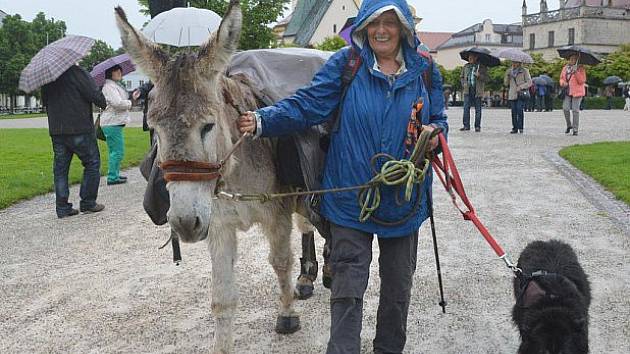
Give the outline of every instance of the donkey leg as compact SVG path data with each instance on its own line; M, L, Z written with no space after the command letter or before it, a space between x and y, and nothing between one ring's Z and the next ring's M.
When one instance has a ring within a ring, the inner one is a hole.
M225 354L233 352L233 341L232 330L233 318L237 307L238 299L238 291L236 286L234 269L237 253L237 241L235 231L227 231L223 230L214 234L215 237L209 239L209 249L211 254L212 268L212 299L211 306L213 315L215 319L215 328L213 353L218 354Z
M293 309L294 296L293 295L293 285L291 279L291 273L293 258L290 242L290 235L292 226L291 215L278 213L269 224L263 225L264 230L270 242L270 248L269 261L277 275L281 293L280 297L281 305L275 329L277 333L286 334L294 333L300 329L300 324L299 317Z
M300 259L300 274L298 277L295 290L295 295L297 299L304 300L308 299L313 295L314 287L314 281L316 280L318 271L318 264L315 253L314 234L312 231L307 233L302 233L302 256Z

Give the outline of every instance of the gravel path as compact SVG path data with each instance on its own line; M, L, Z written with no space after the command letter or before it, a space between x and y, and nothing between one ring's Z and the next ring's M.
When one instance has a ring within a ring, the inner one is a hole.
M53 211L54 195L44 195L0 211L0 353L208 353L214 328L209 299L211 265L205 244L182 245L184 261L179 267L172 265L170 249L156 249L168 236L168 228L153 226L141 207L144 182L135 169L128 172L130 183L119 186L101 186L99 201L108 207L103 213L58 220ZM630 140L630 115L626 112L584 111L579 137L563 136L564 121L560 112L526 114L526 135L507 135L511 125L508 110L485 110L483 133L459 132L462 110L452 109L450 143L468 191L481 219L513 258L532 240L558 238L572 244L592 282L591 331L591 353L630 353L630 236L624 228L630 216L618 203L592 203L594 187L587 182L572 183L550 158L562 146L606 140ZM429 227L423 226L409 320L407 353L515 353L520 339L509 318L512 304L511 276L471 224L463 221L437 184L435 194L436 220L448 306L446 315L440 311ZM273 272L266 260L268 247L257 228L240 236L238 271L240 282L240 302L235 323L236 353L324 353L329 329L328 293L318 280L315 297L296 304L302 320L302 331L286 337L273 333L278 292ZM371 352L379 281L376 261L365 298L363 352ZM299 235L295 233L293 248L299 250ZM74 186L71 197L76 200L79 191Z
M10 119L0 119L0 129L9 128L48 128L48 122L46 117L41 117L37 118ZM131 120L128 126L133 127L142 127L142 111L134 111L129 114L131 114ZM94 114L94 119L96 119L96 114Z

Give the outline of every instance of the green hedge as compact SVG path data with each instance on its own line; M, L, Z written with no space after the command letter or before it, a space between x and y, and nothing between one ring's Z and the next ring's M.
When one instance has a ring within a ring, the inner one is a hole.
M606 109L607 105L607 97L586 97L584 104L584 109L588 110L591 109ZM613 101L612 103L613 109L623 109L625 104L625 99L622 97L613 97ZM554 109L562 109L562 100L556 98L554 101Z

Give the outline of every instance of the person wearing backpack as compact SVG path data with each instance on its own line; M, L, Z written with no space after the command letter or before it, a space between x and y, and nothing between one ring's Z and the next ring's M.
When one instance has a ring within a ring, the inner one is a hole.
M363 185L373 177L370 161L376 154L384 153L399 161L407 156L406 137L411 117L418 117L423 129L430 131L440 128L446 135L448 128L439 69L417 51L419 41L415 34L413 18L406 0L370 0L362 3L351 34L353 44L335 53L315 76L310 85L274 105L243 114L236 123L240 131L262 137L281 136L326 122L334 121L322 183L324 189ZM395 187L381 186L380 205L371 217L363 222L358 219L361 213L356 190L324 194L321 201L321 213L330 223L332 244L330 258L333 275L330 300L331 324L327 353L360 353L364 293L367 287L372 254L372 238L377 234L380 253L378 261L381 284L373 348L375 353L401 353L404 349L413 274L415 270L419 228L429 214L428 204L431 193L432 173L428 172L422 184L414 186L414 196L410 202L398 206ZM350 59L359 61L350 83L345 88L342 79ZM430 91L422 74L431 66L428 78L431 82ZM438 149L438 140L432 139L430 149ZM376 220L384 220L396 224L387 226ZM411 113L420 106L418 115Z

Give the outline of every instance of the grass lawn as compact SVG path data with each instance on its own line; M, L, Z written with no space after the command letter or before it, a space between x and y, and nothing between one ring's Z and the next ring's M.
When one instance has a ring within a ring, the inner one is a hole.
M610 191L619 199L630 205L630 142L605 142L586 145L576 145L565 148L560 151L560 155L576 167L593 178Z
M0 129L0 209L5 208L15 202L48 192L53 191L53 173L52 168L53 160L52 143L47 129ZM149 147L148 132L143 132L141 128L125 128L125 157L120 168L125 168L139 164ZM74 184L81 180L83 168L78 157L74 156L71 164L70 181ZM105 142L99 141L99 147L101 155L101 176L107 173L108 152Z
M47 117L47 113L29 113L27 114L6 114L0 115L0 120L3 119L15 119L32 118Z

